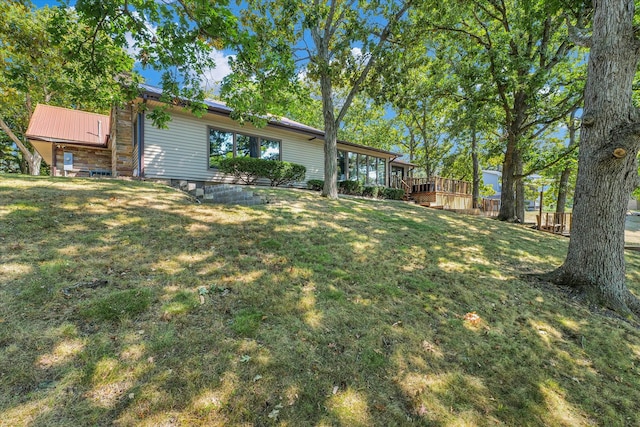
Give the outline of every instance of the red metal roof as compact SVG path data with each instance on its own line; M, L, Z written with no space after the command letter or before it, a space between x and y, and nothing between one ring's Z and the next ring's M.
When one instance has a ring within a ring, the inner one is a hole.
M28 139L59 143L63 143L103 147L107 147L108 135L110 128L110 116L65 108L38 104L31 118L26 135Z

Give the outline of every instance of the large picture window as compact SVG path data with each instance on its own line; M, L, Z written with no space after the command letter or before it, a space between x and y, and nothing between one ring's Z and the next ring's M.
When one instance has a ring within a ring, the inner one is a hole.
M221 159L233 157L249 157L260 158L268 160L280 160L281 156L281 141L222 130L213 128L209 128L209 168L217 168Z
M353 152L338 151L338 180L341 181L345 180L360 181L365 185L372 186L383 186L387 185L386 159Z
M233 133L214 129L209 129L209 142L210 148L209 167L214 168L218 167L221 159L226 158L233 157Z

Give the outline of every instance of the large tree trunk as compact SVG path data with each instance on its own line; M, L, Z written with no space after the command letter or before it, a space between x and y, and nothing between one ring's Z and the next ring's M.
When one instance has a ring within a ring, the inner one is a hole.
M330 76L325 73L320 78L322 98L325 135L324 150L324 183L322 195L331 199L338 199L337 178L337 126L336 122L332 94L333 96L331 80Z
M27 159L29 167L29 171L30 175L36 176L40 175L40 170L42 161L42 157L40 155L37 151L35 151L31 154L30 158Z
M502 178L501 202L500 209L497 219L503 221L514 221L516 216L515 193L515 172L514 153L516 149L515 135L508 134L507 149L505 153L505 158L503 163Z
M555 273L555 278L562 283L578 288L599 303L621 312L633 311L640 315L640 303L628 290L625 283L624 234L626 207L631 193L638 181L636 158L640 144L638 114L632 102L632 85L638 62L638 42L634 36L634 0L594 0L593 33L591 39L591 51L589 57L578 171L575 195L574 218L567 257L564 264Z
M513 108L509 111L506 111L508 117L511 117L507 133L507 147L503 164L502 182L501 203L500 210L497 219L504 221L516 221L521 213L520 219L523 220L524 206L524 201L522 197L519 206L517 204L516 191L516 185L522 174L522 163L520 141L522 134L522 128L526 118L526 114L528 109L526 92L522 91L515 92ZM525 196L521 187L521 196ZM524 75L526 71L519 71Z

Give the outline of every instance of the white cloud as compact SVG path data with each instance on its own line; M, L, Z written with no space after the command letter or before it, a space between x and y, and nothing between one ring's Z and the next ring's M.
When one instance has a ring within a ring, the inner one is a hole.
M358 58L362 57L362 49L358 47L355 47L351 49L351 53L354 58Z
M229 59L234 57L234 55L226 55L221 51L215 50L210 54L215 63L215 67L207 70L203 74L201 78L201 85L206 90L213 90L217 92L219 89L220 84L224 77L230 74L232 70L229 64Z
M136 44L135 40L133 38L131 33L128 31L125 35L126 40L127 44L126 51L130 57L135 58L137 58L140 52L140 48L137 47Z

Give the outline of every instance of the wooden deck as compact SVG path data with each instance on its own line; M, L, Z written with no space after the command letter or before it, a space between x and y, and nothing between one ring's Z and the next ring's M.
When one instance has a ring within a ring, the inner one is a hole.
M557 234L568 236L570 235L572 220L572 213L565 213L561 214L557 213L546 212L541 214L536 215L537 224L538 230L545 231Z
M402 179L394 176L391 181L392 188L402 188L405 192L405 200L412 200L421 205L434 208L447 209L472 209L472 204L471 183L465 181L449 179L440 177L420 178L407 177Z

